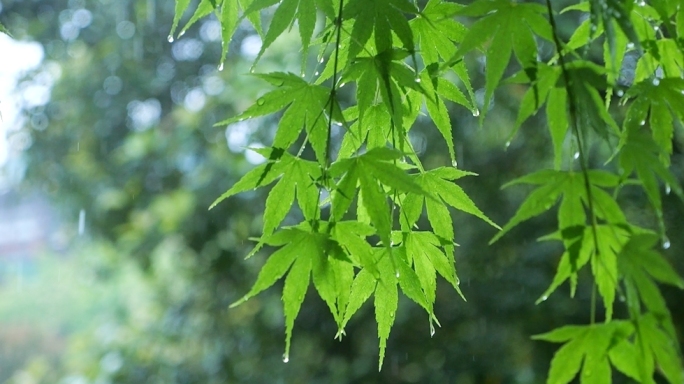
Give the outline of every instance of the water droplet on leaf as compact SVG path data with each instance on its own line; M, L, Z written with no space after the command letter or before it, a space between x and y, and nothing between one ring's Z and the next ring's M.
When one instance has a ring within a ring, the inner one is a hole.
M653 85L655 86L659 85L660 81L660 79L658 78L654 78L652 82Z
M185 34L185 30L182 30L179 34L178 36L179 38L183 36Z
M480 110L478 109L474 109L472 112L472 113L474 117L478 117L480 114Z
M282 359L284 363L288 363L289 361L289 356L286 352L285 355L284 353Z
M616 93L618 97L622 97L624 95L624 91L622 90L618 90Z
M508 149L510 147L511 143L510 139L509 142L508 140L505 144L505 149Z
M434 324L430 323L430 336L433 337L436 331L435 330Z
M222 71L224 67L224 63L220 63L217 69L219 70L217 71Z
M671 188L669 184L666 184L665 187L665 191L666 195L669 195L671 192Z
M575 152L573 156L575 158L573 159L578 159L580 155L578 151L576 152Z
M416 78L415 81L416 83L420 83L421 81L421 79L420 78Z
M313 74L316 76L320 75L319 74L319 71L317 71Z
M319 61L319 63L324 63L325 59L324 57L321 57Z
M548 298L548 296L546 295L542 296L541 299L542 301L546 301Z
M671 244L670 240L666 237L664 237L662 243L662 248L666 250L670 248Z
M169 43L173 43L174 41L174 37L172 35L168 35L167 39Z
M458 164L456 160L453 160L452 162L452 166L455 168L457 168Z
M400 277L400 273L397 271L395 275L397 279L398 278Z
M264 98L260 98L257 100L257 104L260 106L263 106L265 104L265 100Z

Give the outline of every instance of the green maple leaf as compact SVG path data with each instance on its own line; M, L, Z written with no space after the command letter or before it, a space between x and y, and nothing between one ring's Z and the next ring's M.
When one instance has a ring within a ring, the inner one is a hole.
M631 323L624 321L613 321L605 324L597 324L585 326L565 326L544 334L533 336L532 339L560 343L565 343L554 355L547 380L548 384L563 384L568 383L579 374L581 383L611 383L611 370L609 356L609 352L614 342L625 339L633 330Z
M537 60L537 47L534 36L537 35L549 41L553 42L553 35L549 23L543 16L547 11L545 7L539 4L529 3L521 3L505 0L479 0L457 11L457 15L479 17L466 34L457 51L447 63L450 65L457 62L467 53L477 48L481 48L490 40L490 44L485 53L486 61L486 81L483 111L482 118L488 109L493 93L504 73L513 52L523 67L534 66Z
M343 16L343 20L354 19L354 23L351 32L347 62L351 61L366 48L366 44L373 34L375 50L378 53L391 50L393 46L393 34L397 36L401 42L404 49L412 54L415 50L413 36L405 13L417 13L414 3L404 0L377 0L373 1L359 0L352 0L345 5Z
M628 292L633 292L628 303L634 310L640 311L641 306L637 300L637 294L648 311L655 314L661 321L663 327L671 337L676 337L675 329L666 302L657 286L657 282L672 285L684 290L684 281L667 262L664 257L653 249L659 244L659 237L649 232L634 234L623 248L619 256L620 260L620 271L624 278Z
M645 105L635 102L628 111L624 123L623 133L619 147L618 162L626 178L635 172L655 211L661 232L664 231L662 204L659 187L658 178L665 182L670 189L675 192L679 198L684 200L684 193L678 181L663 163L663 148L656 144L642 126L646 121L648 110ZM660 121L666 117L662 116L652 117L651 120Z
M592 170L588 172L595 216L609 224L597 225L595 229L585 224L587 219L584 209L589 204L583 175L572 172L545 170L525 176L505 185L506 187L517 184L531 184L539 186L523 202L514 216L489 243L497 241L501 236L520 223L549 210L561 199L558 214L559 230L542 239L549 240L559 240L563 242L566 249L561 258L557 272L552 283L537 302L543 301L567 279L571 281L571 295L574 295L577 282L577 272L590 261L592 270L606 309L608 318L612 317L612 311L618 279L617 256L628 237L628 233L622 228L626 223L626 219L616 201L601 187L617 187L620 177L604 171ZM596 245L593 231L596 231L596 237L601 240Z
M674 132L674 121L675 117L680 122L684 121L684 112L681 107L684 103L684 79L678 78L667 78L659 79L655 78L643 81L635 85L627 91L625 95L626 99L635 98L627 114L634 114L630 122L634 123L637 116L644 117L639 122L646 120L645 116L650 112L650 117L649 121L654 141L661 149L660 158L664 165L669 165L669 157L672 153L672 140Z
M451 120L444 99L451 101L464 106L472 111L475 116L478 113L475 105L467 100L465 96L457 86L440 76L433 77L428 69L421 72L420 78L424 91L420 93L424 101L428 114L446 142L452 164L456 159L453 140Z
M320 163L326 162L329 121L328 115L330 103L334 103L333 118L337 121L342 121L341 112L336 100L331 95L330 89L323 86L311 84L295 74L289 73L274 72L274 73L254 75L278 87L257 99L255 104L237 116L221 121L215 125L226 125L234 122L274 113L283 109L287 108L281 117L273 144L274 147L289 148L300 136L302 129L304 129Z
M467 32L467 30L463 25L452 18L463 6L459 4L445 2L438 0L430 0L414 19L410 20L410 26L414 34L416 43L420 48L421 57L426 65L439 62L441 57L442 61L451 58L456 52L456 43L461 41Z
M344 327L357 310L374 294L374 301L376 320L378 327L379 347L380 351L379 362L379 369L381 369L385 354L386 344L393 324L398 305L398 284L404 294L426 310L430 316L431 323L437 321L432 310L432 303L428 302L421 288L420 278L408 263L405 246L400 246L390 247L374 248L374 256L379 274L377 278L368 269L362 269L355 277L351 287L351 291L339 333L343 332Z
M256 281L248 293L230 306L231 308L241 304L271 286L287 273L283 290L283 301L286 324L286 344L284 358L288 360L293 327L311 279L319 295L325 301L339 326L341 327L343 311L347 304L351 288L353 272L352 265L344 260L344 251L337 242L326 234L314 232L306 224L295 227L282 229L264 240L267 245L282 246L271 255L260 271Z
M590 3L590 18L592 25L596 27L602 25L604 30L606 39L611 57L616 58L618 34L615 26L617 25L633 44L640 44L640 39L633 25L630 17L634 3L625 1L615 0L593 0L588 3Z
M283 157L284 153L283 149L273 148L263 148L256 151L268 159L268 161L256 167L243 176L241 179L219 197L210 205L209 209L211 209L224 200L239 193L255 189L259 187L266 186L274 181L284 173L286 168L292 164L293 156L287 156Z
M551 209L562 196L562 202L559 209L558 216L560 230L577 225L584 225L586 218L583 212L582 204L587 205L587 196L585 186L584 177L579 173L555 170L543 170L522 177L506 184L502 188L520 184L530 184L539 186L523 201L516 213L497 235L489 243L494 243L509 231L520 223ZM619 177L610 173L599 170L592 170L588 172L596 216L612 224L623 224L626 220L616 201L599 187L616 187L619 182Z
M684 379L684 371L680 356L675 345L672 341L672 335L662 328L660 322L654 313L646 313L636 319L635 324L635 339L634 344L637 350L636 365L640 374L642 382L656 383L653 379L653 374L656 369L672 384L681 383Z
M269 48L278 37L284 33L286 29L291 28L296 22L298 26L303 51L302 56L302 71L304 69L316 23L317 4L325 4L329 5L329 2L318 0L253 0L245 10L245 15L258 15L259 11L268 7L278 4L270 23L268 30L263 38L262 46L252 65L256 65L267 48ZM329 9L326 5L323 9Z
M579 270L589 262L599 293L603 299L606 310L606 319L612 319L613 307L618 280L618 255L629 237L629 233L619 227L608 225L598 225L595 230L599 240L597 249L594 239L592 227L568 227L566 230L557 232L544 238L548 240L552 239L564 241L566 248L558 264L557 271L551 284L536 302L538 304L544 301L564 282L569 279L571 286L571 296L574 296L577 284Z
M404 126L404 99L409 89L423 92L420 81L415 72L402 61L407 55L406 51L395 49L381 52L372 56L359 56L348 65L341 79L342 84L353 80L356 84L356 90L358 110L359 124L363 124L366 114L371 106L378 104L378 93L382 98L381 106L387 110L391 118L392 126L396 131L395 135L402 140L395 146L403 149L405 133Z
M411 231L403 234L403 244L405 244L407 256L417 275L428 303L434 303L436 296L436 274L438 273L451 284L457 291L465 301L465 299L459 287L459 282L454 264L453 253L449 258L441 248L445 245L436 235L430 232L420 231ZM451 248L447 242L447 248Z
M453 225L447 205L478 217L499 230L501 228L493 222L482 212L459 186L452 181L462 177L476 174L450 167L440 167L414 176L417 182L423 189L437 195L437 199L431 198L426 199L422 196L413 194L407 196L402 208L404 212L400 217L403 228L407 229L414 225L422 211L423 204L425 203L429 221L436 235L450 242L454 241Z
M391 162L399 159L402 155L399 151L384 148L375 148L362 155L336 161L330 168L330 174L335 177L341 177L332 196L332 218L339 221L347 211L358 187L361 191L363 199L359 205L365 208L382 241L388 247L390 243L391 225L390 210L387 201L387 196L382 188L381 184L400 192L411 192L423 195L427 194L405 171Z

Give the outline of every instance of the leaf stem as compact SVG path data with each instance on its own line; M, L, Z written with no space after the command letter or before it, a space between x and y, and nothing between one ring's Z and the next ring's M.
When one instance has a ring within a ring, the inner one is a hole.
M587 206L591 220L591 225L595 252L594 257L599 257L599 243L597 229L597 223L590 180L589 179L587 160L584 150L584 144L578 124L579 117L577 109L576 102L571 80L562 51L562 45L558 35L558 30L550 0L546 0L547 9L552 30L553 39L559 53L559 62L567 93L568 93L568 102L569 112L571 116L571 128L577 139L580 168L583 175L584 184L587 194ZM592 290L591 317L591 324L595 323L596 289L596 283L595 278Z
M329 166L331 161L330 154L331 140L333 117L335 102L336 89L338 78L339 55L341 39L342 21L344 4L344 0L339 0L339 7L337 20L333 22L337 23L336 40L334 51L333 74L330 96L330 102L328 122L328 134L326 144L325 162L326 170Z

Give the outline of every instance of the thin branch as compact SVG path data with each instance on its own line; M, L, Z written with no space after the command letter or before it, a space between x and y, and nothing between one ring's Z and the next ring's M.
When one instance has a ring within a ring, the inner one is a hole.
M599 243L597 229L597 223L590 180L589 179L587 160L584 150L584 145L582 136L578 125L579 115L576 104L574 92L572 88L573 84L567 68L564 56L562 53L562 45L558 35L558 30L553 13L552 5L550 0L546 0L547 9L550 23L553 33L553 39L559 53L559 62L568 95L568 102L569 112L571 116L571 128L577 139L580 167L584 180L584 185L587 195L587 204L590 216L595 252L595 257L599 257ZM596 282L595 280L592 295L591 324L595 324L596 288Z

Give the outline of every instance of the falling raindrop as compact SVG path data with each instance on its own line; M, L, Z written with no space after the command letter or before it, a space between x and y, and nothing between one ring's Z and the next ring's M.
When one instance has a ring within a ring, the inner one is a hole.
M433 337L436 331L435 332L435 328L431 321L430 326L430 336Z
M289 361L289 356L286 352L285 355L284 353L282 359L284 363L288 363Z
M172 35L168 35L167 39L169 43L173 43L174 41L174 37Z
M78 233L79 235L83 235L85 228L85 214L86 214L84 209L81 209L79 213L78 228Z
M580 155L578 151L576 152L575 152L573 156L575 158L573 159L578 159Z
M669 184L666 184L665 187L665 191L666 195L669 195L671 192L671 188Z
M662 248L666 250L670 248L671 244L670 240L667 237L663 237L662 246Z
M218 69L217 67L218 71L222 71L224 67L224 63L222 62L221 62L218 67Z
M472 113L474 117L478 117L480 114L480 110L476 108L476 109L473 110Z

